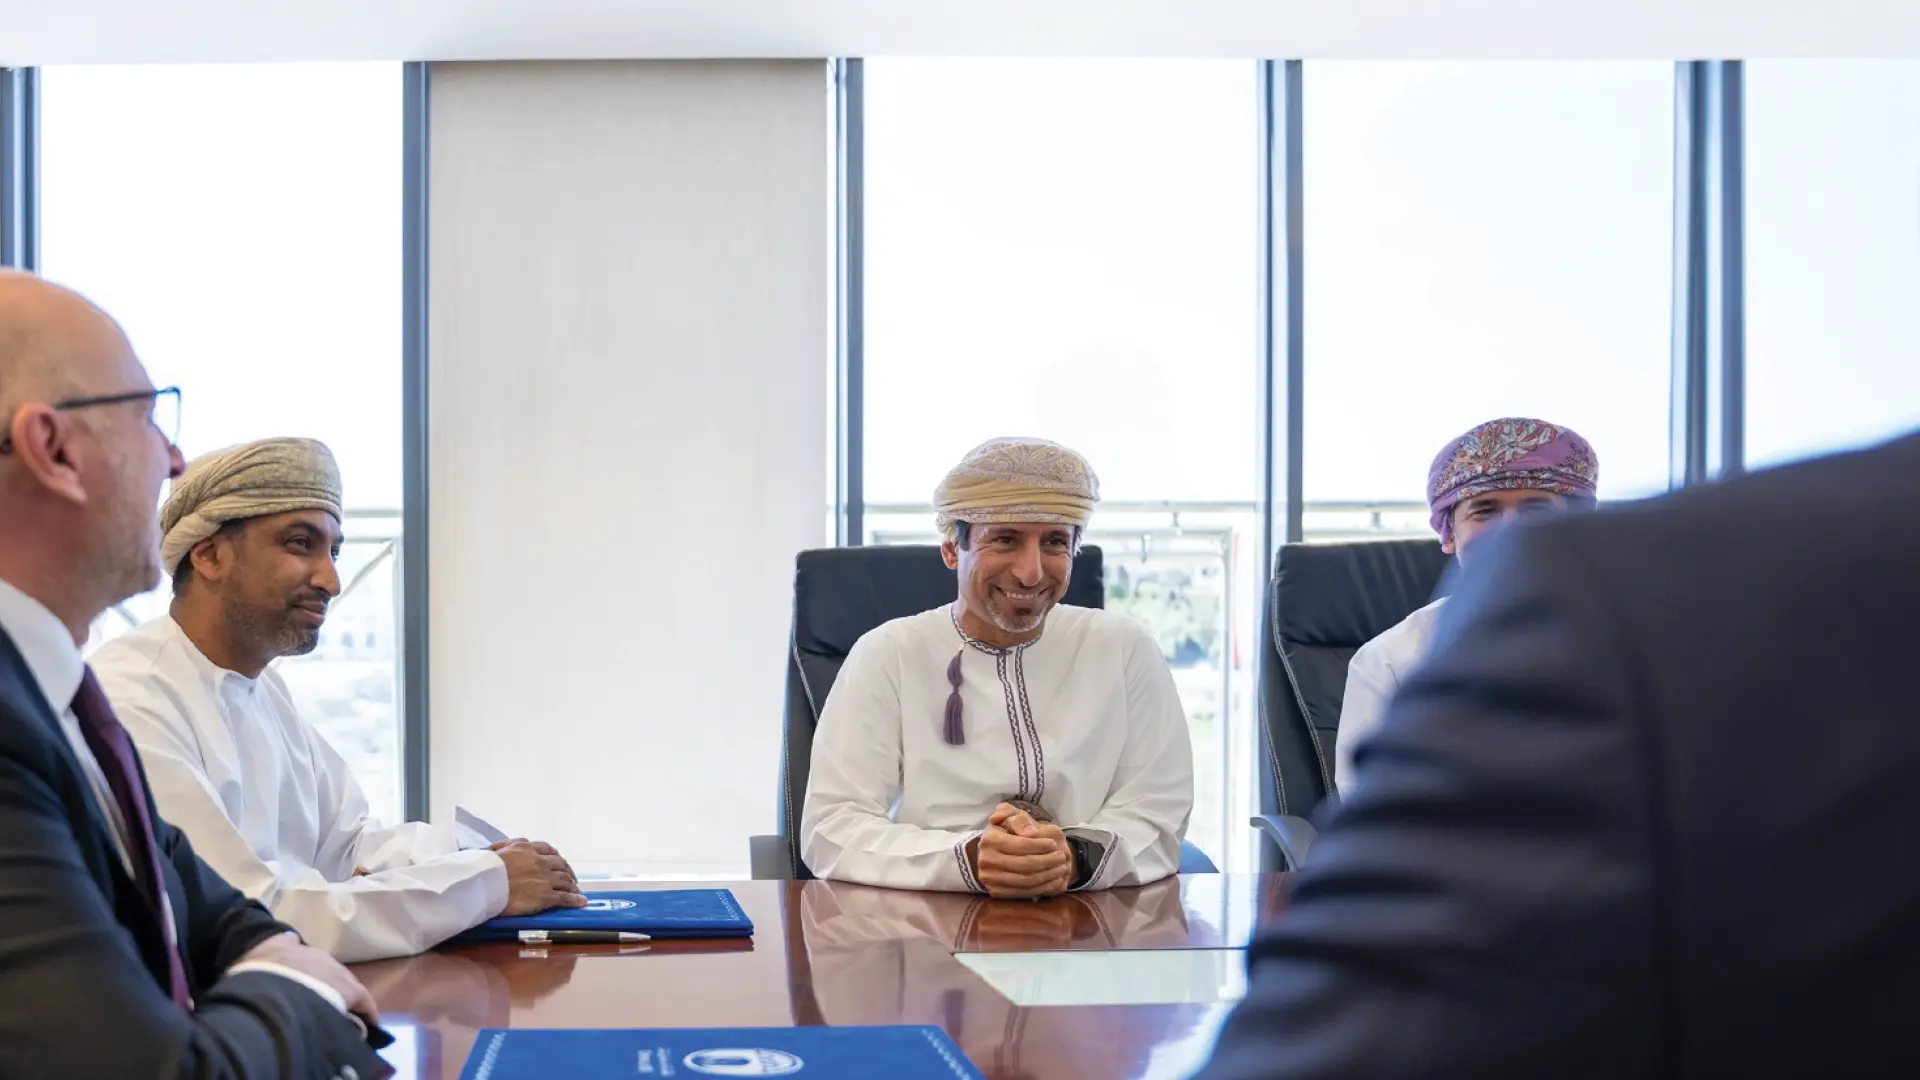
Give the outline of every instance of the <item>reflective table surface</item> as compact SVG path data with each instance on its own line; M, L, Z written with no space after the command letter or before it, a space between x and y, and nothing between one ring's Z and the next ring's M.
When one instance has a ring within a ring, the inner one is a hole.
M481 1028L783 1027L792 1025L931 1024L943 1028L987 1077L1120 1080L1186 1076L1204 1060L1221 1022L1245 988L1242 948L1258 923L1278 912L1285 896L1283 875L1195 875L1149 885L1024 903L955 894L905 892L826 882L743 881L712 883L732 890L756 926L753 939L661 942L623 946L467 946L356 966L398 1040L386 1055L406 1078L456 1080ZM700 884L598 882L590 888L690 888Z
M1207 1004L1236 1002L1246 993L1245 952L1239 949L1181 949L956 953L954 957L1012 1004L1021 1007L1156 1004Z

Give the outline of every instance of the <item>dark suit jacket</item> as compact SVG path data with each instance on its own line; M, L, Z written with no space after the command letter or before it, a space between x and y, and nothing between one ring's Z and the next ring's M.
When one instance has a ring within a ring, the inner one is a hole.
M1442 618L1434 655L1406 685L1356 766L1356 783L1291 890L1290 907L1252 946L1250 994L1225 1027L1208 1080L1290 1077L1726 1077L1920 1075L1920 653L1920 437L1489 539Z
M123 868L111 833L52 710L10 638L0 631L0 1004L0 1076L118 1080L122 1078L335 1078L349 1064L364 1078L387 1074L355 1025L310 989L264 971L222 978L226 969L264 938L289 930L202 863L183 834L160 819L149 803L188 978L198 1007L189 1015L168 997L165 952L150 904Z

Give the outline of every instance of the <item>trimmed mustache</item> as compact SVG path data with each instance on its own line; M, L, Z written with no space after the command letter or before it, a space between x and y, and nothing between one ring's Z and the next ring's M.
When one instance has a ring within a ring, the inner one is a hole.
M289 601L289 608L302 608L314 610L321 614L325 615L329 607L331 598L324 592L313 590Z

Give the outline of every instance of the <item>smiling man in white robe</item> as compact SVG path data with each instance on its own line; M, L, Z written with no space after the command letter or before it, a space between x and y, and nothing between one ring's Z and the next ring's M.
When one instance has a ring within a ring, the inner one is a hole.
M163 564L174 576L171 612L102 646L91 659L99 680L140 752L160 815L186 833L209 866L316 945L348 963L416 953L493 916L584 904L570 866L549 845L518 840L464 851L452 828L412 822L390 828L371 816L367 800L344 760L298 712L272 660L311 652L340 584L335 564L341 545L341 479L327 447L307 439L269 439L202 456L175 482L161 514Z
M1169 666L1148 629L1122 614L1062 605L1076 551L1099 494L1094 473L1077 453L1041 439L995 439L977 448L941 482L935 497L945 561L958 572L958 594L953 604L886 623L859 639L836 679L816 731L801 827L803 858L818 877L899 888L979 892L1002 898L1037 898L1074 890L1145 884L1175 873L1193 798L1191 743Z

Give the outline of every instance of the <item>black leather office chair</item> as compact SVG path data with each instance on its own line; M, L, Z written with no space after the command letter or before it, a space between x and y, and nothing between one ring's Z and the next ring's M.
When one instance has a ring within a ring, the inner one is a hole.
M1435 598L1451 560L1432 539L1338 544L1288 544L1279 551L1267 596L1259 685L1260 727L1267 772L1262 778L1262 814L1251 823L1272 840L1279 854L1279 869L1298 869L1318 835L1308 818L1334 792L1334 750L1349 662L1360 647Z
M798 828L807 782L814 730L842 663L859 637L886 621L948 604L956 597L956 574L945 566L935 545L820 549L803 552L796 559L793 630L790 642L783 743L783 760L778 795L778 835L751 837L752 874L756 878L813 878L801 858ZM1084 545L1075 559L1065 603L1089 608L1104 608L1102 551L1095 545ZM1215 868L1197 848L1183 848L1182 872L1210 872Z

